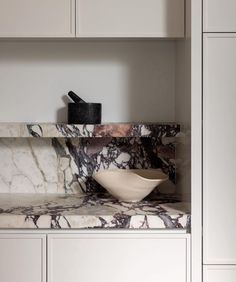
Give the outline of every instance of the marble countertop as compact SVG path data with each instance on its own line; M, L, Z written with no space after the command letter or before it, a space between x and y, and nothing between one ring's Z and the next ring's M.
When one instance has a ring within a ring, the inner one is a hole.
M77 229L100 228L135 229L190 229L190 216L188 204L179 202L169 197L156 200L143 201L139 203L132 203L120 202L104 194L98 195L88 195L42 194L0 194L0 228L6 228L57 229Z

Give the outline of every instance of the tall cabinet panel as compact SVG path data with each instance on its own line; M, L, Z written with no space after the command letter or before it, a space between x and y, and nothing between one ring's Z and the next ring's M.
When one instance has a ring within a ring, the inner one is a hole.
M236 264L236 229L235 225L236 219L236 192L235 183L236 166L235 162L236 158L236 59L236 34L204 34L204 43L203 90L203 191L204 201L203 236L204 264Z
M236 19L235 15L236 7L236 1L234 0L203 0L204 6L204 31L207 32L236 32Z
M236 272L236 266L217 266L213 265L215 266L205 266L204 269L204 281L211 282L235 282Z

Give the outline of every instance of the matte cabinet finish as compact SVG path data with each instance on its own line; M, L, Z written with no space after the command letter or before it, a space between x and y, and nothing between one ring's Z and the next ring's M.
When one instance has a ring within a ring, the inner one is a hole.
M48 248L49 248L48 271L48 282L66 282L64 281L76 282L80 281L87 282L122 282L156 282L157 280L163 282L188 282L187 265L188 240L177 236L159 235L124 235L104 235L81 234L75 235L61 234L59 235L49 235Z
M19 0L0 0L0 37L51 37L116 37L184 37L184 0Z
M236 34L210 34L204 36L204 55L203 82L204 86L203 95L203 193L204 201L203 236L204 264L236 264L236 207L235 203L236 197L235 181L236 139L236 38ZM220 280L225 282L227 280Z
M77 21L76 32L77 37L184 37L184 0L77 0L76 11L77 15L76 17Z
M236 280L236 266L205 266L204 269L204 281L202 282L235 282Z
M0 37L70 37L75 36L75 0L0 0Z
M46 236L42 235L22 235L13 234L15 235L6 234L4 235L0 235L0 282L46 282Z
M236 32L236 1L234 0L205 0L203 1L204 17L204 31L207 32Z

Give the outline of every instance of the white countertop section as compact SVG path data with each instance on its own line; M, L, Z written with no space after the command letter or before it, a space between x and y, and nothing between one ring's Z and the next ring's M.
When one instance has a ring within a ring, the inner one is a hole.
M40 194L0 194L0 228L26 228L69 229L107 228L128 229L190 229L190 209L188 204L179 202L173 199L169 198L132 203L120 202L104 194L98 195L90 194L90 195Z

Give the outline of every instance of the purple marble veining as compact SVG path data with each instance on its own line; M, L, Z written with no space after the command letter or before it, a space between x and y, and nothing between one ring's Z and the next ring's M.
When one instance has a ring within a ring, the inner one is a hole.
M71 138L76 137L138 137L159 137L157 138L166 137L174 137L180 130L180 125L173 123L147 123L143 124L137 123L124 123L120 124L115 123L111 124L84 125L53 124L26 124L28 130L29 136L36 137L54 137L49 133L53 131L55 136L55 130L56 128L57 133L55 137L69 137ZM50 130L52 127L54 130Z
M43 194L39 195L31 194L24 195L18 194L3 194L0 199L0 228L32 228L69 229L74 228L78 229L101 228L138 229L148 229L152 228L161 229L184 229L189 230L190 226L190 219L189 208L187 204L178 202L174 197L158 197L158 201L154 199L137 203L129 203L117 201L106 194L93 194L84 195L53 195Z
M170 180L175 184L175 146L171 143L163 146L159 138L104 138L100 139L94 138L82 138L79 144L71 139L66 139L65 143L58 139L52 139L52 145L56 152L59 158L67 157L74 160L73 161L76 165L77 170L73 175L73 182L75 181L80 186L80 190L85 193L98 192L103 188L92 178L92 174L100 170L111 169L147 169L151 168L154 169L161 168L165 173L169 175ZM70 191L70 184L64 189ZM66 146L69 154L66 153L64 146Z
M173 123L161 124L113 124L89 125L45 124L0 124L0 193L88 193L101 191L103 188L96 183L92 178L92 174L100 170L111 169L157 169L161 168L169 177L171 185L176 183L175 150L174 138L179 131L179 125Z

